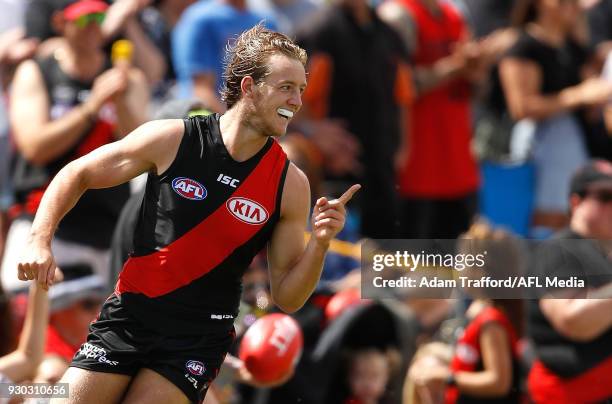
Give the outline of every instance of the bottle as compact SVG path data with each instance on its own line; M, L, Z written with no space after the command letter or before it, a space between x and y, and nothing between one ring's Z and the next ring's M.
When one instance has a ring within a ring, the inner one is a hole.
M125 39L121 39L114 42L111 49L111 60L114 67L124 68L128 68L132 66L133 52L133 45L131 41Z

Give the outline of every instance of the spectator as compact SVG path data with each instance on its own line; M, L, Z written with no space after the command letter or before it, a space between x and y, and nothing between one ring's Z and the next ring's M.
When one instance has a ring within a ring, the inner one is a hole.
M403 115L400 110L410 101L411 86L409 82L406 51L399 37L388 25L381 21L365 0L341 0L322 11L298 31L297 39L310 54L309 85L304 95L303 117L319 125L313 128L311 138L325 153L327 173L331 179L358 179L368 191L360 196L361 234L367 237L390 238L397 234L399 209L395 188L393 161L398 148ZM340 149L327 147L330 139L340 140ZM358 162L352 160L352 156L361 150Z
M0 0L0 7L1 12L0 18L0 261L2 257L5 239L8 228L8 219L5 213L13 201L10 177L10 163L12 156L9 138L9 127L8 114L6 103L7 90L13 75L15 67L24 60L32 56L36 49L38 41L30 39L24 39L23 18L25 6L24 2L12 0Z
M223 65L223 56L229 41L237 37L239 33L254 26L264 18L248 10L246 4L246 0L215 0L211 1L201 0L187 8L178 22L172 35L172 43L173 61L178 81L180 96L184 98L194 96L198 98L214 112L223 112L225 108L219 99L219 92L222 81ZM274 28L275 24L267 18L266 24L267 28Z
M540 278L556 276L564 280L574 276L585 282L584 288L566 289L562 291L551 289L539 300L530 300L528 323L537 358L529 373L528 386L531 397L536 404L549 403L560 404L602 402L612 399L612 286L612 263L610 259L610 240L612 236L612 164L606 161L594 160L576 172L571 181L569 201L571 212L570 227L561 232L541 249L537 251L535 272Z
M176 96L176 74L172 58L171 33L176 25L183 12L189 5L193 4L195 0L155 0L150 6L145 8L138 16L138 20L144 32L152 43L154 44L163 57L165 65L165 74L160 81L155 82L153 89L153 101L157 104L153 107L158 107L170 99Z
M33 378L37 368L42 359L43 355L46 334L45 329L47 327L49 316L49 305L47 292L35 283L30 286L27 311L24 326L19 339L19 344L17 349L6 355L0 357L0 383L19 383ZM55 275L56 280L61 280L62 274L58 271ZM0 296L8 308L6 296L2 293ZM5 403L4 399L0 397L0 403ZM3 338L7 338L7 334L3 333ZM7 331L7 327L2 330Z
M110 67L110 63L101 49L102 41L100 23L106 9L106 4L95 0L80 0L68 4L60 17L64 43L52 56L42 60L32 60L22 63L17 70L12 88L10 113L12 132L19 155L15 166L14 181L16 204L12 209L15 218L9 231L6 252L2 266L2 277L8 290L18 288L16 260L46 186L51 179L66 163L104 144L120 138L144 121L148 99L145 79L138 70L127 68ZM129 195L128 185L108 190L95 190L86 193L71 213L65 217L60 225L54 245L59 266L75 262L86 262L103 277L108 273L107 262L111 235L120 210Z
M320 4L312 0L247 0L247 4L249 9L269 15L272 15L278 26L278 30L289 36L293 36L296 30L304 21L308 21L310 17L320 9Z
M58 381L67 369L72 358L81 345L86 341L89 324L96 319L102 304L107 295L106 284L100 277L92 274L91 267L77 265L64 268L64 281L52 288L49 294L51 313L46 335L45 354L36 374L35 378L41 382L54 383Z
M398 162L399 176L399 191L403 202L402 211L403 215L402 236L408 238L455 238L467 229L477 208L477 191L479 184L478 169L470 148L472 132L470 103L471 99L470 80L480 77L481 51L478 45L470 41L467 26L460 14L450 3L437 0L398 0L393 13L383 13L389 22L395 26L403 21L410 21L411 32L403 34L404 38L413 38L412 55L415 68L416 100L408 111L411 118L404 135L404 149Z
M142 70L151 85L157 84L164 76L167 70L167 66L164 60L163 49L159 49L153 41L146 33L142 25L138 21L138 17L145 8L150 4L152 0L117 0L113 2L109 0L99 0L109 4L107 16L102 24L102 34L104 44L108 45L115 40L123 37L134 43L134 65ZM61 37L62 33L57 21L58 17L68 0L32 0L26 8L26 37L36 39L42 42L38 51L39 57L45 57L53 53L63 42ZM106 50L110 52L110 45Z
M585 27L581 18L582 13L577 0L559 1L534 0L518 3L518 7L524 7L522 12L517 12L517 22L522 28L519 38L500 63L500 77L508 110L515 121L529 119L536 122L532 140L531 153L536 172L535 199L533 226L555 230L567 225L567 197L569 180L573 172L587 160L584 133L577 114L581 108L600 105L607 101L612 94L612 85L599 78L582 80L581 72L587 60Z
M591 47L595 49L598 57L602 63L606 59L607 55L612 51L612 1L608 0L596 0L591 7L587 9L588 26L590 43Z
M437 396L440 389L445 389L445 403L476 403L484 400L488 403L520 403L520 374L518 342L523 333L524 326L523 303L514 296L500 296L498 290L481 288L470 288L465 291L474 299L466 314L469 319L469 323L458 339L451 362L447 365L432 360L431 355L413 364L408 375L408 380L414 383L417 390L423 395ZM521 265L522 253L516 240L505 232L491 229L488 225L477 223L460 239L458 248L461 253L477 254L487 250L487 263L481 270L476 266L469 266L464 274L472 279L480 279L484 276L500 279L521 274Z
M384 402L384 396L387 389L387 385L394 374L398 371L401 364L401 359L398 351L392 348L390 348L385 351L373 347L371 348L363 348L347 354L347 378L346 383L348 387L348 396L343 402L343 404L375 404Z

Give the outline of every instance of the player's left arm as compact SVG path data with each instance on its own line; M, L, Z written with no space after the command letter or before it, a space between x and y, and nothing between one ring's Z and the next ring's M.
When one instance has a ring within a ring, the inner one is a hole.
M312 214L312 236L305 246L304 231L310 208L310 190L307 178L298 168L291 164L288 171L284 187L281 208L281 218L274 231L268 250L268 258L272 298L277 306L286 312L294 312L301 308L313 291L320 277L325 256L331 240L340 232L344 225L346 212L345 205L361 186L355 185L339 198L330 201L325 198L318 198Z

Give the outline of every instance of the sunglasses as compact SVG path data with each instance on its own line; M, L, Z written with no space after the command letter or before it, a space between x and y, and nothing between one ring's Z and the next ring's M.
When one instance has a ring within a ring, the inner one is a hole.
M596 191L591 191L585 192L585 196L587 196L592 198L603 204L607 203L612 202L612 190L600 190Z
M101 26L107 13L99 12L95 13L85 14L76 18L74 21L75 25L79 28L86 28L89 24L94 23Z

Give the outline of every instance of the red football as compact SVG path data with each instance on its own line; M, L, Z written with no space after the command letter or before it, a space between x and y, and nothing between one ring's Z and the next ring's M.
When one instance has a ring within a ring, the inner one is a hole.
M301 356L303 341L302 330L296 321L286 314L274 313L265 316L257 320L246 332L241 342L239 356L258 383L272 383L279 381L291 372Z

